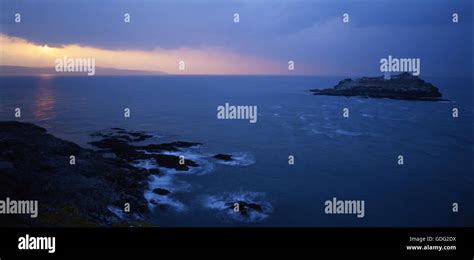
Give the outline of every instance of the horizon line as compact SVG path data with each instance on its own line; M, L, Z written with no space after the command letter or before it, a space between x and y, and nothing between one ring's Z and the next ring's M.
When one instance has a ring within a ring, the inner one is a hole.
M17 65L0 65L0 76L8 77L9 76L13 77L18 76L45 77L79 77L112 76L151 76L155 77L170 76L205 76L209 77L212 76L216 77L223 76L244 76L249 77L254 76L259 77L263 76L282 77L339 77L343 78L360 77L374 77L385 76L381 71L380 74L373 75L373 73L361 74L351 74L339 75L329 74L325 75L319 74L297 73L287 72L289 73L269 74L253 74L237 73L223 74L219 73L215 74L187 73L171 73L160 71L125 69L110 67L103 67L99 66L96 68L105 69L110 69L128 73L100 73L93 75L87 75L87 72L73 72L39 73L8 73L2 74L2 67L15 67L33 69L54 69L54 67L33 67ZM422 77L449 78L473 78L473 75L463 76L450 76L426 75ZM394 76L401 73L393 73ZM418 77L422 78L420 74ZM136 72L136 74L132 73Z

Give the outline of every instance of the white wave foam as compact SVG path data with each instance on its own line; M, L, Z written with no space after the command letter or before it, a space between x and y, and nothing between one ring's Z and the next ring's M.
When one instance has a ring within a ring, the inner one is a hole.
M162 206L166 206L171 207L175 210L179 212L187 211L187 207L182 202L167 195L160 195L156 194L151 191L146 191L144 195L145 199L149 202L149 208L152 209L160 205Z
M148 189L144 193L145 198L149 203L149 207L152 209L159 205L166 205L171 207L177 211L185 211L187 208L183 203L176 199L172 198L173 193L180 192L186 192L190 190L191 185L183 181L179 181L172 177L167 175L161 176L151 175L149 178L149 185ZM170 191L172 195L160 195L153 192L154 188L162 188Z
M229 161L219 160L215 160L220 164L235 166L246 166L254 164L256 162L254 158L251 154L247 153L231 153L230 155L231 155L233 160Z
M242 222L252 223L261 221L268 218L273 209L270 203L264 200L265 198L265 194L260 192L236 192L232 193L226 193L220 196L211 196L213 195L204 196L202 200L203 207L213 210L217 210L227 218L231 220ZM250 203L254 203L260 205L262 210L261 211L253 210L249 209L246 215L234 211L232 205L239 201Z
M231 154L233 161L228 161L216 160L213 154L200 153L201 149L196 147L192 148L188 148L178 152L172 151L165 151L160 154L179 156L184 156L184 158L195 162L200 166L196 167L191 167L186 171L181 171L171 168L160 167L154 159L135 160L131 165L135 167L148 170L153 169L159 169L162 174L158 175L150 175L148 182L148 188L144 192L144 196L147 201L150 209L154 209L157 207L169 207L179 212L187 211L188 207L184 203L177 199L175 195L182 192L190 192L191 186L188 182L177 180L177 175L182 174L195 174L200 175L212 172L215 168L215 163L234 166L247 166L255 163L253 156L247 153L235 153ZM250 210L246 216L240 217L246 220L241 220L253 222L267 217L268 211L271 207L268 203L255 201L260 205L265 205L262 212ZM252 193L233 194L234 200L248 201L253 201L252 198L258 196ZM157 187L171 191L169 195L160 195L153 192ZM225 205L221 205L223 208Z
M156 188L163 188L168 190L172 192L180 192L189 191L191 187L192 186L188 183L183 181L178 180L172 176L170 175L161 175L163 176L150 175L149 180L149 189L152 190Z
M325 133L316 129L311 129L311 132L315 134L325 134Z
M125 217L125 216L124 212L120 209L114 206L109 206L106 208L120 219L124 219Z
M348 131L346 130L338 129L334 132L337 134L348 136L360 136L363 134L361 133Z
M139 152L143 152L145 154L150 155L155 154L159 154L159 152L151 152L144 150L137 149L136 151Z
M137 167L135 168L140 168L148 170L153 169L157 169L158 167L154 159L146 159L142 160L137 160L132 163L132 166Z
M200 166L196 167L189 167L189 170L185 171L178 171L174 169L165 168L159 169L168 174L195 174L200 175L207 174L213 171L215 167L213 163L209 161L210 155L197 153L192 149L188 149L181 152L169 152L169 151L162 153L164 154L178 156L182 156L186 159L191 160L195 162Z

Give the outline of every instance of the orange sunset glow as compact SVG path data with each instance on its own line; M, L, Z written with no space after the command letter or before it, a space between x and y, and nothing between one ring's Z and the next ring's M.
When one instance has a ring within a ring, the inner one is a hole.
M0 33L0 44L1 48L0 65L35 67L54 67L56 59L61 59L66 56L72 58L91 58L96 60L96 66L130 70L159 71L171 74L282 74L288 72L286 63L277 63L273 61L255 57L246 56L234 53L218 48L193 48L166 49L156 48L150 51L138 50L115 50L103 49L87 46L82 46L74 44L55 47L46 45L35 44L18 37L11 37ZM185 70L181 71L177 68L180 61L185 61Z

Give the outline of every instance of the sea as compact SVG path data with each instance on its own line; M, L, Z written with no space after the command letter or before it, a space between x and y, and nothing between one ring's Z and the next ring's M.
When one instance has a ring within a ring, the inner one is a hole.
M172 227L377 227L474 226L474 124L474 90L471 78L423 78L439 88L446 101L434 102L311 95L309 89L332 87L345 77L293 76L46 76L0 76L0 121L15 120L34 123L45 128L53 135L91 149L92 134L101 130L116 127L153 134L150 142L159 143L174 141L201 142L201 146L188 148L177 154L197 162L200 166L188 172L179 172L163 169L164 175L150 177L149 188L160 187L171 190L171 196L161 196L160 202L170 206L164 210L155 208L145 220L157 226ZM218 107L226 104L240 106L257 106L257 123L250 123L247 119L221 120L217 117ZM358 217L354 214L327 214L326 202L333 200L364 201L364 217ZM229 201L248 201L260 204L263 209L244 216L229 210ZM229 163L212 158L217 153L230 154L235 159ZM138 167L157 167L151 162L137 162ZM21 118L15 118L15 108L21 108ZM130 117L125 117L123 111L130 108ZM144 191L145 198L153 195Z

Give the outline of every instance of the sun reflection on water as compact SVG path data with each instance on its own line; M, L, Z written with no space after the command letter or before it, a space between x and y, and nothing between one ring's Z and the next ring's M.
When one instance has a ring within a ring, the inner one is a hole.
M38 91L34 100L33 107L33 114L37 120L41 121L45 121L53 119L56 117L56 113L54 111L56 100L54 89L51 83L52 76L46 74L40 76Z

